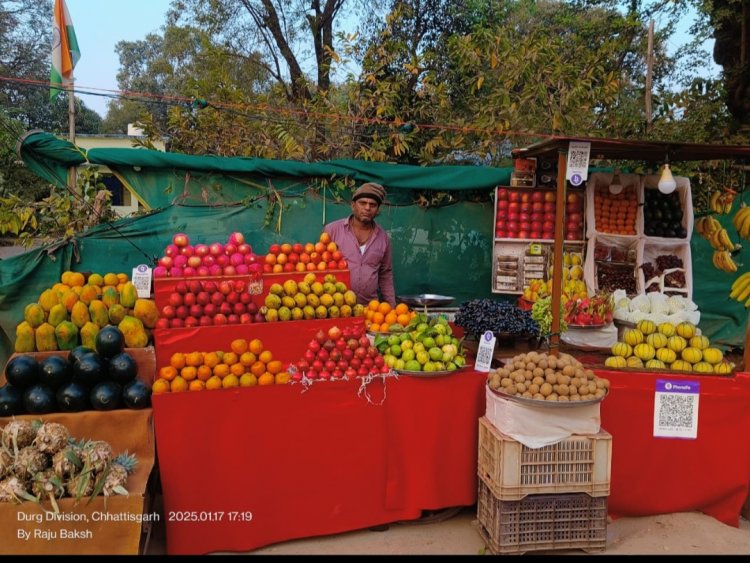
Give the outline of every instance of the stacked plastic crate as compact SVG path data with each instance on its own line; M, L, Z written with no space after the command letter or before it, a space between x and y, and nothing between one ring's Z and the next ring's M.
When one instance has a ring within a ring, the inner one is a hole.
M534 449L526 446L500 432L485 416L479 422L478 474L478 531L493 554L520 554L524 552L569 549L581 549L588 552L603 552L606 546L607 504L610 487L612 436L603 430L594 435L575 435L554 444Z

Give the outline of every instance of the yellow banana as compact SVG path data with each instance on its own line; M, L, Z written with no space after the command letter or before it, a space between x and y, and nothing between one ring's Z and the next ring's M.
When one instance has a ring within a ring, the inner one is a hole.
M742 237L747 239L750 235L750 212L745 214L742 220L742 222L738 230L738 234Z
M723 227L719 232L719 239L725 250L730 251L734 250L735 245L734 244L729 236L728 231ZM731 254L730 257L731 259Z
M742 224L747 218L750 214L750 208L743 204L742 204L739 209L735 214L733 218L733 224L738 233L741 231Z
M712 193L709 199L709 206L711 211L715 213L721 213L721 208L719 204L719 199L721 195L721 192L717 190Z
M750 272L746 272L736 279L732 287L732 291L730 293L730 298L734 299L741 302L745 301L750 295Z
M736 300L741 303L746 300L750 299L750 284L748 284L743 290L742 292L737 295Z
M708 226L709 234L712 234L719 230L723 228L721 224L717 219L712 216L708 216Z
M716 230L718 231L713 232L709 239L709 242L714 250L719 251L723 250L724 246L721 240L721 230Z
M731 213L733 206L734 196L730 194L726 194L722 202L723 214L727 215Z
M704 236L705 234L704 230L706 221L706 217L700 217L695 223L695 228L699 235Z
M723 251L723 260L727 268L728 269L724 270L730 273L735 273L738 268L737 263L733 259L731 255L728 251Z
M742 274L732 283L731 289L733 290L739 286L746 283L750 283L750 272L746 272Z
M719 261L719 250L715 251L714 252L712 256L712 262L714 267L720 270L722 269L722 268Z

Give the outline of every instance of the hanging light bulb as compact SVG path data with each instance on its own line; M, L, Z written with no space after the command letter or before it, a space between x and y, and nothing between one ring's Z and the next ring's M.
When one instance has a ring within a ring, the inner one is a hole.
M609 192L614 195L617 195L621 193L623 189L623 187L620 176L620 170L615 167L612 179L609 186Z
M658 184L658 188L661 193L666 194L671 194L676 188L676 182L672 174L668 163L665 163Z

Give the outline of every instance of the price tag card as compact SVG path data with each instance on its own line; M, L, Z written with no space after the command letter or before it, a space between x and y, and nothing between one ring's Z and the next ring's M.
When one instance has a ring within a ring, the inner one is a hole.
M697 439L697 432L700 386L700 381L680 381L657 379L655 395L653 436L658 437L667 437L693 439Z
M134 268L133 267L132 276L132 282L136 288L138 297L141 298L150 298L151 294L152 270L147 264L141 264Z
M496 343L496 338L491 331L486 331L480 339L474 369L480 372L489 372L490 370Z
M570 141L567 157L566 178L573 186L578 186L587 180L590 152L590 142Z

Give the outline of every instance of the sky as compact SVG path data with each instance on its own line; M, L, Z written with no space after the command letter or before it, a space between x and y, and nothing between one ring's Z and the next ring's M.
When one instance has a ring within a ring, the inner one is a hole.
M116 76L120 66L118 57L115 51L115 44L123 40L131 41L143 39L148 33L159 32L170 4L170 0L66 0L66 4L75 29L81 53L81 57L74 70L75 87L118 90ZM75 92L87 106L104 117L107 111L106 104L112 98Z

